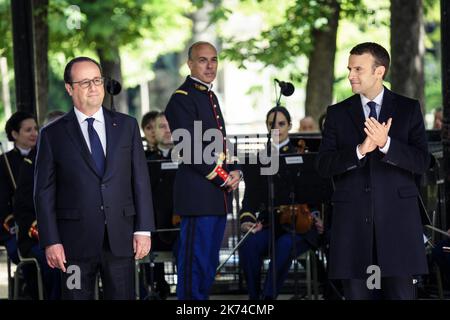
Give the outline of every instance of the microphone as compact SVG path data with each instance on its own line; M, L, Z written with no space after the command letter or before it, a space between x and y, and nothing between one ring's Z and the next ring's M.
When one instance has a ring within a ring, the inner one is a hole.
M290 96L294 93L295 89L292 83L288 82L281 81L277 79L275 79L279 86L281 91L281 94L285 96Z
M121 91L121 84L117 81L111 78L109 78L106 85L106 89L109 94L113 96L119 94Z

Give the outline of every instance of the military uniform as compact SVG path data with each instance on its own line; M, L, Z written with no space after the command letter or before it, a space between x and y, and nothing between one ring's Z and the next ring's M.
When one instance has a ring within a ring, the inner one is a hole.
M158 149L156 147L150 146L148 145L144 152L145 156L147 160L151 159L154 155L158 153Z
M173 134L179 129L185 129L184 133L189 132L191 152L183 152L183 161L180 165L176 175L174 190L174 212L182 217L180 236L180 248L178 258L178 272L177 295L179 299L207 299L214 279L218 263L220 247L226 223L226 214L232 211L232 194L222 188L228 177L228 173L235 168L227 162L226 147L226 134L224 121L217 97L205 84L195 80L188 76L186 80L171 97L166 109L165 114ZM215 161L211 164L206 163L203 154L209 142L203 142L202 136L209 129L215 129L221 131L222 149L213 155Z
M293 240L290 226L281 225L279 219L279 213L275 215L276 257L277 291L273 293L272 268L271 262L262 294L260 289L261 275L261 268L264 257L267 257L270 240L269 216L267 200L268 196L268 176L259 175L259 166L253 165L251 172L244 170L245 176L245 192L240 215L240 222L261 222L264 226L262 230L250 235L240 248L239 252L240 261L246 280L250 299L255 300L262 298L275 298L288 274L292 259ZM280 158L280 164L278 172L273 176L274 188L274 206L287 205L292 203L291 194L293 190L299 193L295 180L296 172ZM313 223L312 229L305 234L296 234L296 256L318 245L319 236ZM280 148L279 152L280 156L297 153L296 147L289 142ZM300 193L296 195L294 203L302 203ZM255 215L259 212L258 217Z
M0 155L0 221L2 224L0 227L0 244L4 244L7 249L8 255L13 262L17 264L19 262L17 252L17 244L14 229L13 202L13 198L15 190L3 155ZM15 148L6 153L13 176L16 183L19 175L21 165L24 158L19 149Z
M152 193L154 201L155 221L156 229L167 229L174 228L173 219L173 189L176 173L176 169L164 170L162 168L163 163L170 160L170 149L166 157L161 150L157 148L154 152L151 153L147 159L149 162L149 166L150 180L152 189ZM152 249L158 251L171 251L176 238L177 238L178 232L161 232L153 235L152 240Z
M161 149L157 148L155 150L146 154L148 160L151 186L155 216L156 231L159 229L170 229L176 227L173 222L173 188L176 172L176 168L172 168L168 170L162 168L170 159L170 149L166 156ZM176 257L178 245L178 238L179 232L155 232L152 235L152 251L172 251ZM170 287L165 278L164 263L155 263L153 269L153 273L156 284L155 289L160 299L165 299L170 292ZM150 270L148 269L148 275Z

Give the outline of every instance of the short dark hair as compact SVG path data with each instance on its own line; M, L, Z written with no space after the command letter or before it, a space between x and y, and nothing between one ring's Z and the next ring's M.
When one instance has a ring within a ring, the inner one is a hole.
M366 43L361 43L352 48L349 55L361 55L367 53L371 54L374 58L376 66L385 66L385 72L383 76L383 80L385 78L388 72L390 64L390 58L389 54L385 48L380 45L376 43L370 42L364 42Z
M268 121L270 115L275 112L279 112L281 113L285 116L287 120L289 125L291 125L291 117L288 111L285 107L281 106L276 106L278 107L272 107L274 108L270 109L266 115L266 125Z
M188 60L192 60L192 54L194 49L199 46L204 45L208 45L212 47L217 51L217 50L214 45L208 42L204 41L199 41L194 43L189 47L188 52Z
M32 119L36 121L35 117L31 114L23 111L17 111L8 119L5 125L5 131L7 135L8 140L12 142L16 141L12 135L13 130L14 131L19 132L23 121L28 119Z
M92 58L82 56L80 57L76 57L69 61L66 66L64 72L64 82L68 84L72 84L72 77L71 73L73 65L80 62L91 62L95 64L99 69L101 74L102 74L102 69L100 64Z
M144 129L148 124L150 122L154 120L155 120L159 113L158 111L149 111L151 112L147 112L142 118L141 123L141 129L144 130Z

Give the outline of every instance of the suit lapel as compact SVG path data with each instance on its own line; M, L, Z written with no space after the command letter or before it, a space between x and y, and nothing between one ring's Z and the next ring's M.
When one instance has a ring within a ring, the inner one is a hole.
M106 138L106 166L105 170L104 179L108 178L112 174L113 162L115 151L117 147L117 143L119 140L120 127L119 127L117 119L114 113L104 108L103 109L105 122Z
M383 100L380 112L379 119L379 123L387 122L387 120L391 117L394 110L393 97L393 95L391 91L386 88L384 88L385 92L384 90Z
M67 132L73 143L89 166L94 172L98 177L98 174L95 163L92 157L83 135L80 127L78 123L78 120L73 109L64 117L66 124L66 128Z
M360 133L361 138L365 138L366 135L364 131L364 127L365 118L362 105L361 102L360 96L357 94L350 98L350 107L347 109L350 114L350 116L353 121L354 125L358 128L358 132Z

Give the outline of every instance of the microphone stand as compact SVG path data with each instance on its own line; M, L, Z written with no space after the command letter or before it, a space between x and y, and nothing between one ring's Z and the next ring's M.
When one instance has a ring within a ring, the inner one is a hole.
M276 277L277 279L276 268L276 260L275 221L274 198L275 200L273 174L268 175L268 176L268 208L270 231L270 236L269 255L271 260L270 263L272 266L272 294L274 299L277 295L277 284ZM275 127L277 115L278 112L275 112L273 120L268 136L267 142L268 158L270 159L272 156L272 131ZM280 89L280 93L277 99L276 107L280 107L280 102L282 94Z

